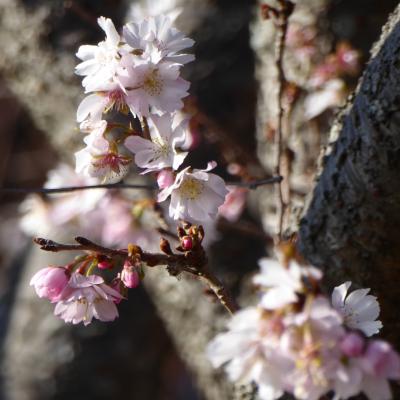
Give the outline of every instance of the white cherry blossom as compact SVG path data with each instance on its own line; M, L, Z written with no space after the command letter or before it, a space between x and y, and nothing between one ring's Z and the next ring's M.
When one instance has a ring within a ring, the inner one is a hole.
M375 296L368 295L370 289L358 289L349 294L348 291L351 285L351 281L348 281L339 286L334 288L332 295L332 306L343 315L345 324L348 328L361 330L366 336L371 336L379 332L383 325L380 320L375 320L379 317L380 309L379 304Z
M123 34L126 41L133 49L141 49L143 58L150 59L153 63L157 63L161 61L172 61L180 64L184 64L194 60L194 56L189 54L179 54L180 51L193 46L194 42L192 39L188 38L176 28L172 26L173 21L169 16L163 15L159 15L154 17L149 17L138 23L129 23L124 26Z
M127 103L131 111L134 116L149 116L150 113L155 113L160 115L166 113L171 113L182 108L183 106L182 98L188 96L189 83L180 77L180 66L174 63L166 62L155 64L151 62L143 62L128 66L124 74L119 77L121 83L127 91Z
M116 146L111 146L109 141L104 138L104 134L107 127L107 121L101 121L96 124L92 124L97 128L84 138L84 141L87 146L81 150L75 153L76 161L76 172L84 174L85 176L101 178L102 183L115 183L121 180L128 172L131 159L118 153Z
M278 260L264 258L259 261L261 272L254 277L253 282L266 290L261 299L260 304L263 307L270 310L277 309L298 301L298 295L304 291L302 278L310 276L314 279L320 279L321 275L319 271L312 267L304 267L299 265L295 260L291 260L286 268Z
M158 196L158 201L161 202L166 200L171 195L171 199L169 209L169 216L175 220L180 219L199 221L206 221L215 219L218 209L223 203L228 192L224 180L220 177L214 174L207 172L216 167L216 163L210 162L205 170L194 169L192 172L190 167L188 167L178 173L174 183L160 192Z
M257 307L249 307L235 314L228 325L228 331L217 335L209 344L207 348L207 355L215 368L223 365L230 380L246 383L253 381L257 383L259 390L259 395L262 400L269 400L278 399L283 395L285 371L291 366L291 361L280 356L278 347L280 330L274 334L274 321L265 320Z
M144 172L158 171L164 168L172 167L175 170L179 168L188 153L179 150L179 148L184 142L186 137L187 121L184 120L178 123L175 117L165 113L163 116L153 116L148 119L149 128L151 139L150 141L139 136L130 136L125 141L125 145L131 152L135 154L135 162L139 167L147 169Z
M98 24L106 34L106 39L98 44L97 46L91 45L81 45L76 55L76 56L82 60L83 62L77 65L75 70L76 74L86 76L83 80L82 85L89 91L97 90L96 88L99 83L107 82L113 78L119 65L119 61L121 57L120 53L120 36L116 30L112 21L109 18L101 17L98 20Z
M76 324L83 322L85 326L92 322L93 317L102 321L112 321L118 317L118 311L115 302L123 298L116 290L105 284L103 278L97 275L92 275L87 277L78 273L73 273L66 287L61 294L61 298L55 307L54 314L62 319L66 322Z

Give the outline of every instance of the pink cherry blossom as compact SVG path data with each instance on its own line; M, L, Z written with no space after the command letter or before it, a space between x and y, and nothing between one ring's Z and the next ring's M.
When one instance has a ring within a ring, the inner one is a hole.
M78 273L73 273L67 286L61 294L61 297L55 308L54 314L66 322L76 324L83 322L85 326L92 322L93 317L102 321L112 321L118 317L118 311L115 302L123 297L115 290L105 284L103 278L97 275L84 276Z
M68 271L65 267L47 267L40 270L31 278L30 285L34 287L37 294L40 298L46 298L53 302L58 301L61 293L67 285L70 278L70 275Z
M229 186L226 188L230 191L226 197L224 204L219 208L218 213L226 219L231 222L236 222L240 217L242 213L245 206L247 197L249 190L245 188L242 188L233 186Z
M184 152L179 149L185 141L187 121L185 119L178 124L175 117L169 114L165 114L162 116L153 116L148 119L150 135L151 141L138 136L130 136L125 141L125 145L129 150L135 154L135 162L139 167L147 169L144 172L158 171L164 168L171 167L176 170L183 162L188 153Z
M199 221L212 220L216 217L218 209L223 203L228 192L224 180L218 176L207 172L216 167L216 163L211 162L205 170L200 170L194 169L192 172L189 166L178 173L174 183L160 192L157 198L159 202L165 201L171 195L171 200L169 208L169 216L175 220L180 219Z
M286 326L282 337L281 350L293 359L295 368L286 374L285 380L290 391L300 400L317 400L331 390L332 380L340 362L340 354L338 346L344 334L344 330L342 326L342 319L339 313L331 307L328 300L321 295L314 299L310 299L301 313L287 315L284 321Z

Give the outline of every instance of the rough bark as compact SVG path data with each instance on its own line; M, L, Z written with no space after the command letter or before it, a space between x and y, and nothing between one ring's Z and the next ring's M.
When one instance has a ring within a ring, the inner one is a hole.
M34 119L36 127L47 133L54 143L61 148L65 146L72 148L70 139L75 132L75 112L78 98L80 91L73 73L75 62L73 54L56 54L47 46L43 44L47 31L46 19L49 14L50 7L41 7L29 13L18 1L10 0L0 0L0 42L3 43L0 60L0 73L8 86L30 113Z
M400 7L398 7L383 30L382 36L372 51L372 55L354 96L342 112L331 132L331 142L322 161L322 171L319 176L309 205L300 226L299 244L302 251L312 263L325 269L331 286L350 278L362 286L372 287L374 295L378 295L382 308L382 317L385 326L384 334L398 345L400 341L400 324L397 311L398 299L398 280L400 276L400 237L398 233L400 218L400 182L398 173L400 165L400 113L398 108L400 99Z

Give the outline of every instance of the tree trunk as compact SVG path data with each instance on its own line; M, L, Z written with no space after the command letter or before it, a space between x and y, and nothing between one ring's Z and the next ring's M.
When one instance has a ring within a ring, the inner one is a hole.
M378 296L382 309L382 318L385 326L383 334L398 346L400 342L400 324L398 316L398 282L400 275L400 237L398 230L400 219L400 181L399 177L400 159L400 114L399 110L400 92L400 7L398 7L383 30L382 36L372 51L372 56L356 91L334 125L331 132L331 142L322 161L322 168L309 204L300 225L299 246L309 261L325 270L330 286L352 279L359 285L373 288L372 293Z

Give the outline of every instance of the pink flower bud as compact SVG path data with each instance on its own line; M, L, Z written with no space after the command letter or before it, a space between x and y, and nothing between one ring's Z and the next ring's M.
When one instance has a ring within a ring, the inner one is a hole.
M357 357L361 356L364 350L365 345L365 341L359 334L352 332L346 335L342 340L340 344L340 348L341 350L346 356L351 357Z
M58 301L63 290L66 286L70 278L69 272L66 268L62 267L48 267L40 270L33 276L29 284L34 287L37 294L40 298L46 298L53 302Z
M112 264L107 260L102 260L104 261L100 261L97 266L99 269L106 270L112 268Z
M187 251L191 250L193 247L193 241L192 237L188 236L184 236L181 241L182 248Z
M127 288L134 288L138 286L140 282L140 279L139 274L136 267L135 267L127 260L126 259L121 275L121 280Z
M170 186L174 183L175 178L173 172L169 170L163 169L165 170L160 171L157 177L157 182L160 189L164 189Z

